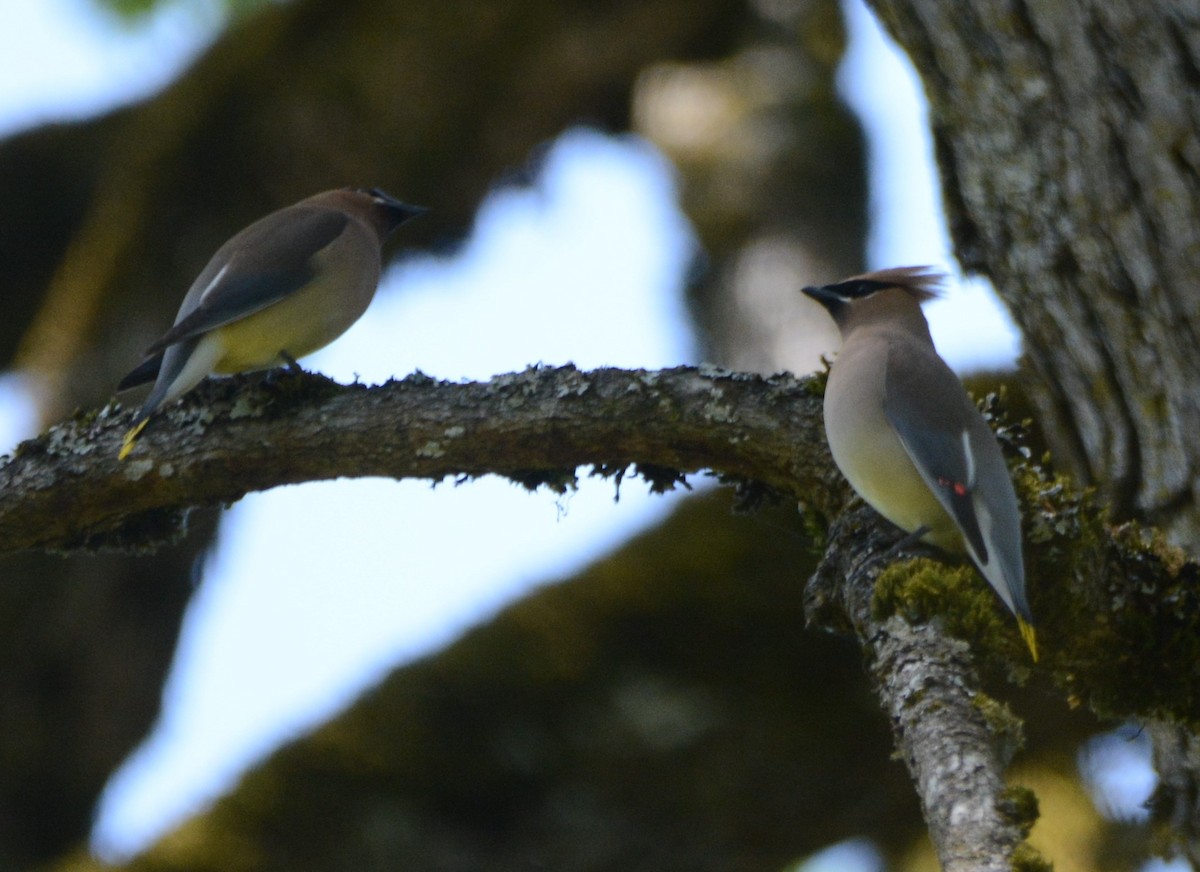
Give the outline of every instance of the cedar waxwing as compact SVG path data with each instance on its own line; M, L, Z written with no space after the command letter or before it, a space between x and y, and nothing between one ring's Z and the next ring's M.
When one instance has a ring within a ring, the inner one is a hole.
M361 317L374 296L381 273L381 245L398 226L426 210L403 203L376 189L347 188L320 193L262 218L232 237L217 251L189 288L172 328L146 351L147 359L120 382L119 391L153 380L154 386L125 437L118 457L125 459L156 408L188 392L211 373L228 374L266 369L288 364L331 343Z
M936 353L920 303L934 297L942 276L922 266L877 271L823 287L805 287L803 292L829 310L841 333L843 347L830 370L824 398L825 429L834 460L856 492L883 516L913 536L950 552L967 553L1017 619L1022 636L1037 661L1036 640L1025 592L1019 510L1014 489L996 438L952 371Z

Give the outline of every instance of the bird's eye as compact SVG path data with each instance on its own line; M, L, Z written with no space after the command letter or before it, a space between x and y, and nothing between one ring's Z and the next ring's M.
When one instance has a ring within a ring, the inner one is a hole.
M371 197L375 202L387 202L391 198L378 188L356 187L346 189Z
M851 280L829 286L830 290L845 300L862 299L891 286L886 283L873 280Z

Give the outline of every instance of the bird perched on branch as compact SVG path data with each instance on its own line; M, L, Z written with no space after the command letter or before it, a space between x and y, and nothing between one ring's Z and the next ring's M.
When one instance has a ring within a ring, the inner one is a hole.
M820 303L834 319L842 336L842 348L830 370L824 400L825 429L834 460L856 492L882 515L917 539L951 552L966 553L1016 618L1021 634L1036 662L1036 639L1026 595L1019 512L1014 489L996 438L952 371L935 350L920 303L935 297L943 277L925 266L881 270L820 287L805 287L803 293Z
M382 244L397 227L426 210L400 202L378 189L347 188L320 193L262 218L236 234L217 251L187 291L173 327L147 350L145 360L119 383L118 391L154 380L153 387L124 438L119 457L125 460L151 416L159 407L185 394L210 374L229 374L266 369L285 364L295 366L295 360L324 347L345 332L365 311L374 296L380 276Z

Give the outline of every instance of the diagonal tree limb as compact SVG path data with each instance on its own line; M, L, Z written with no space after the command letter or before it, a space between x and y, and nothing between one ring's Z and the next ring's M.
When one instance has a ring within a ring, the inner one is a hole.
M1021 740L1021 724L1004 705L984 696L970 645L948 632L941 620L913 624L902 614L886 612L875 593L882 574L889 571L896 535L864 506L841 516L832 529L828 550L806 594L806 608L811 620L826 624L832 615L847 620L863 647L881 705L892 725L897 750L912 775L939 862L947 872L1012 869L1018 851L1024 863L1035 862L1036 852L1023 842L1036 817L1036 801L1031 792L1006 787L1003 773ZM922 568L941 574L954 574L953 567Z

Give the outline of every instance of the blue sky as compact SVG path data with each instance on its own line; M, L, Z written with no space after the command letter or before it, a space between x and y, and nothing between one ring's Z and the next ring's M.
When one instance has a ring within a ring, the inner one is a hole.
M650 498L628 483L615 504L610 484L588 483L569 497L527 493L492 479L458 488L369 480L289 487L245 498L229 511L191 607L155 734L115 778L100 808L95 838L99 850L115 857L134 850L228 787L244 766L339 709L398 663L434 649L539 583L569 574L669 510L671 498ZM483 379L533 363L659 367L697 361L682 309L681 279L695 242L678 209L670 166L645 142L571 130L552 149L542 178L532 189L496 192L480 212L471 241L454 261L415 259L389 272L369 313L348 334L304 364L341 380L381 381L418 369L442 379ZM0 29L0 135L42 121L82 117L152 92L167 82L213 37L217 18L169 6L135 30L117 26L84 0L0 0L4 24ZM889 48L863 6L847 6L854 38L840 84L862 118L872 144L872 266L923 263L953 266L941 221L921 102L906 64ZM1013 362L1019 340L983 282L954 283L945 299L928 307L932 331L942 352L958 369ZM12 379L0 378L0 451L29 426ZM537 325L515 315L514 300L544 315ZM476 542L468 554L458 544L465 529Z

